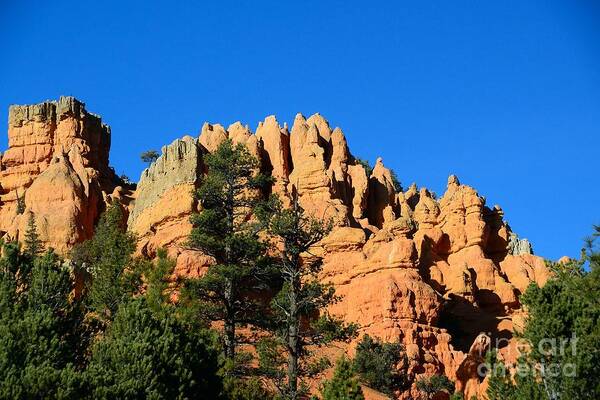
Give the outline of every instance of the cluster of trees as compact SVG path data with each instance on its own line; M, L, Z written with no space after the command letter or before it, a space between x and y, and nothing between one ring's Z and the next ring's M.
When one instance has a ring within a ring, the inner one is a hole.
M211 256L214 262L203 276L174 284L171 280L174 264L161 249L153 261L135 256L136 238L125 230L125 215L120 205L109 206L99 221L93 238L75 247L66 262L51 249L43 250L31 215L23 246L3 242L0 263L0 398L128 398L188 398L236 400L305 399L309 396L308 380L331 366L329 359L317 355L316 348L356 337L357 327L327 314L328 306L340 300L333 287L317 280L322 261L310 249L330 231L331 223L309 217L295 200L286 208L277 197L264 198L264 185L270 185L270 178L260 173L258 162L244 148L225 141L214 153L205 157L208 172L196 194L201 211L193 216L189 246ZM596 374L600 372L600 280L600 256L591 239L581 261L565 264L553 264L556 274L543 288L532 285L522 298L530 317L521 335L531 343L531 351L520 361L534 372L524 376L512 376L492 352L488 356L490 375L488 396L492 399L597 399L600 388ZM360 385L365 385L391 396L409 388L408 365L403 346L364 336L357 346L355 358L338 359L332 378L321 384L319 397L325 400L365 399ZM430 399L440 392L452 394L455 386L447 377L437 375L416 381L423 398ZM554 367L575 367L575 375L546 373ZM548 337L566 345L548 347ZM171 300L177 290L178 301Z
M209 171L197 193L202 211L194 216L189 245L212 256L215 262L202 278L185 280L179 287L179 301L171 302L173 290L170 280L175 265L161 250L154 261L134 256L137 239L126 230L124 212L120 204L109 207L98 222L93 238L75 247L66 262L50 249L45 252L39 239L32 214L23 247L16 243L3 243L0 263L0 398L111 398L296 399L307 395L306 376L313 376L329 366L328 361L313 355L313 349L336 340L346 340L356 335L356 328L327 314L326 307L339 299L332 287L321 283L315 278L321 267L320 258L310 255L310 248L329 232L331 224L307 216L298 204L285 209L276 198L263 199L260 188L270 181L258 171L258 162L241 146L234 147L228 140L205 160ZM248 332L257 327L262 333L250 343L248 335L239 335L242 327ZM222 324L223 330L213 330L215 323Z
M123 214L120 207L114 206L107 210L99 222L94 238L77 247L72 254L76 268L62 260L50 249L44 252L36 232L35 223L31 217L23 249L15 243L3 243L0 267L0 398L53 398L68 399L91 398L193 398L204 392L208 398L220 398L223 383L219 377L218 345L212 332L193 329L177 317L172 306L163 298L157 303L156 297L168 270L160 258L156 263L134 258L135 238L123 230ZM146 278L147 291L142 293L142 273Z
M600 235L600 226L595 226L593 235L587 240L580 259L565 263L548 263L555 275L542 287L532 284L520 299L528 313L526 324L519 336L527 345L528 350L514 367L512 373L498 358L495 352L490 353L487 360L490 376L488 395L491 400L571 400L596 399L600 398L600 300L600 253L593 243Z

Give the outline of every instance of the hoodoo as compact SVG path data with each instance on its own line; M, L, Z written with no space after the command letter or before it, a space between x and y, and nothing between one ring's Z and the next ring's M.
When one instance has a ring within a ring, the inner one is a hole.
M412 185L403 191L394 181L392 173L380 157L371 172L352 155L342 129L331 129L324 117L318 114L306 118L298 113L290 131L271 115L259 124L255 134L238 122L228 126L205 123L198 138L185 136L162 148L160 157L143 172L134 194L127 191L109 166L110 130L97 116L86 111L84 104L69 96L55 101L9 108L9 147L0 159L0 231L5 238L22 240L28 216L34 214L44 244L65 255L74 244L90 237L100 212L117 199L128 211L128 228L139 237L139 252L152 258L162 246L177 260L176 275L199 276L211 262L211 258L184 246L191 228L189 216L199 208L192 192L202 181L205 171L203 156L214 151L226 138L245 145L260 161L262 171L271 174L275 181L267 192L278 194L286 205L295 195L304 209L312 215L333 220L335 228L314 250L323 257L322 281L332 282L343 299L329 311L359 325L361 333L404 343L409 359L409 376L412 380L424 373L442 373L463 385L466 397L483 393L485 385L468 364L499 337L510 339L500 353L508 360L516 354L509 351L514 318L522 318L519 296L531 281L542 285L550 275L542 258L532 255L532 246L510 230L500 206L488 207L483 197L452 174L448 179L446 191L438 200L428 189ZM414 398L417 394L413 386L402 398Z

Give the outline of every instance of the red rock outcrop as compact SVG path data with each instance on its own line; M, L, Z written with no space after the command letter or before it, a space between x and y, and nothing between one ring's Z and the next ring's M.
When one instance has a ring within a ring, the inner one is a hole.
M450 176L445 194L438 200L432 193L413 184L405 192L396 186L391 172L379 158L369 176L351 152L340 128L332 129L319 113L307 118L298 113L290 132L271 115L259 124L255 135L238 121L226 129L220 124L204 124L198 139L187 135L162 148L162 155L143 173L129 208L128 227L139 236L139 252L152 258L159 247L166 247L177 260L176 275L197 276L211 263L210 258L185 247L190 228L189 216L198 209L192 193L202 181L204 155L214 151L224 139L246 145L260 162L260 169L276 178L269 192L276 193L288 204L294 195L310 215L334 220L335 228L314 250L323 256L322 280L334 283L342 299L329 311L361 326L361 332L390 341L402 341L409 357L409 376L414 380L424 374L442 373L459 382L466 398L483 392L482 378L473 374L473 366L479 361L473 349L482 349L484 332L494 347L497 339L503 339L499 354L507 360L515 357L511 343L513 324L523 317L518 298L530 282L544 283L550 274L542 259L531 254L531 245L513 234L499 206L489 208L475 190ZM116 180L108 165L109 129L73 98L62 98L57 102L11 108L9 127L9 148L1 158L0 230L14 238L21 238L27 214L33 211L45 242L63 251L88 236L104 202L129 196L114 185ZM417 395L414 387L398 397L409 400ZM17 214L18 198L24 198L24 214Z
M332 130L320 114L306 118L298 113L290 133L272 115L259 124L256 136L238 122L226 130L220 125L204 125L199 139L183 138L191 147L196 141L203 150L178 153L180 157L171 157L172 165L162 173L162 179L178 181L181 165L196 165L189 172L185 188L174 193L170 183L148 180L150 172L145 171L138 187L137 199L130 218L130 227L141 236L146 250L164 246L176 249L178 274L198 274L211 262L207 258L182 249L190 227L186 218L195 209L190 192L201 180L201 152L211 152L227 137L237 143L245 143L261 161L262 169L276 179L271 191L280 195L287 203L294 195L309 213L320 218L332 218L336 226L316 250L325 258L321 279L334 283L343 300L332 307L330 311L360 325L362 332L391 341L400 340L406 346L410 364L409 372L412 379L424 374L443 373L459 382L467 397L482 393L480 377L473 375L473 365L477 360L469 350L482 340L482 331L489 340L511 339L512 316L521 313L518 297L532 280L543 285L549 274L542 259L531 254L531 245L517 238L503 219L503 211L497 206L490 209L474 189L460 183L456 176L449 176L446 193L438 200L425 188L418 189L413 183L406 191L397 192L391 172L378 158L370 176L351 154L342 131L338 128ZM414 388L399 397L408 399L418 395ZM508 354L509 345L499 349L507 359L517 355ZM145 200L147 190L157 194L157 198ZM159 159L149 170L156 170L163 161Z
M62 97L57 101L48 101L41 104L9 107L8 148L0 157L0 233L7 239L21 240L30 214L34 215L41 239L47 247L52 247L61 252L66 252L74 244L90 237L97 217L107 201L122 195L123 188L117 186L120 182L109 165L108 160L110 145L110 128L97 116L86 111L85 105L72 97Z

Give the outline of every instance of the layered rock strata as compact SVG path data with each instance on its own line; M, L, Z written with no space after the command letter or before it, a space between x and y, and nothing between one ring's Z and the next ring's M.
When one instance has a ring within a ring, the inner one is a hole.
M109 154L111 135L110 128L104 124L99 116L89 113L85 108L85 104L72 97L62 97L57 101L47 101L40 104L10 107L8 122L8 148L0 157L0 234L7 240L22 240L30 216L34 216L42 242L47 247L52 247L63 253L67 251L76 243L91 237L95 222L106 203L123 194L124 189L119 185L120 181L109 166Z

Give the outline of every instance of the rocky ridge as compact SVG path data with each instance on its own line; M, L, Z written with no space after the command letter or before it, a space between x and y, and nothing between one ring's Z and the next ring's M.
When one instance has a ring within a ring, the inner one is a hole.
M201 183L204 172L203 155L214 151L224 139L243 144L260 160L262 170L276 178L270 192L279 194L285 204L294 196L309 213L321 218L332 218L336 228L315 250L325 259L321 279L334 283L343 300L332 307L330 311L360 325L362 332L390 341L399 340L405 344L409 360L409 373L413 379L422 374L443 373L456 380L467 397L483 392L485 385L469 366L475 358L473 351L503 338L500 354L509 362L516 357L512 335L513 326L523 319L518 298L530 282L544 283L549 275L542 258L533 255L528 241L519 239L510 229L499 206L489 207L477 192L454 176L449 177L446 192L438 200L426 189L412 185L405 190L395 187L391 172L379 158L370 174L351 153L342 130L331 128L323 116L316 114L307 118L298 113L290 130L271 115L260 123L255 133L237 121L226 129L220 124L204 124L197 139L187 135L162 148L162 155L142 174L135 193L130 195L117 186L108 166L109 130L72 98L62 98L57 102L11 108L9 123L9 148L2 158L1 179L0 228L6 236L21 239L19 224L11 221L16 214L18 196L25 196L26 212L33 212L37 220L43 219L44 232L64 232L59 235L43 236L48 243L63 251L89 236L95 219L102 205L117 198L130 209L128 227L140 237L139 252L152 257L160 247L166 247L177 262L175 274L182 276L198 276L211 262L210 258L185 247L190 228L189 217L198 208L191 192ZM414 387L399 396L405 400L416 396Z

